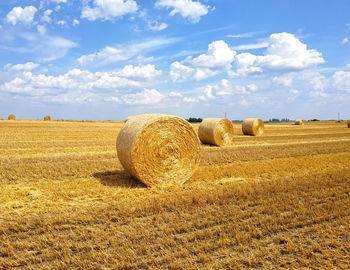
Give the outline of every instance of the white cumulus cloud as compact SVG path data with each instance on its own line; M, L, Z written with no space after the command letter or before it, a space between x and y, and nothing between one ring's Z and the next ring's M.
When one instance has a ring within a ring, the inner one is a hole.
M297 75L296 73L286 73L288 74L283 74L279 76L275 76L272 78L272 82L277 84L278 85L284 86L287 87L291 87L293 83L294 79Z
M318 73L311 75L309 81L311 85L314 90L323 90L327 87L328 81L327 83L327 78L323 75L319 73Z
M49 9L47 11L46 9L42 17L41 18L41 22L46 23L51 23L51 19L50 15L51 15L53 11Z
M24 64L18 64L14 65L8 64L4 66L4 70L9 71L30 71L34 69L39 66L39 64L31 62L28 62Z
M258 87L254 84L250 84L247 86L240 85L234 84L226 79L222 79L219 84L214 85L213 88L217 96L223 96L236 95L249 94L250 92L254 92L258 90Z
M119 99L121 98L115 97L109 97L111 98L106 98L105 101L110 101L120 104L123 102Z
M348 71L338 71L334 73L331 79L332 83L332 86L337 90L346 91L350 92L350 72Z
M80 24L79 20L75 19L73 19L72 24L74 26L79 25Z
M170 75L173 81L176 81L181 78L181 79L188 80L194 77L195 73L196 73L195 69L182 64L180 62L176 61L177 62L173 62L170 67Z
M130 105L142 104L146 105L151 104L156 104L160 102L161 102L164 97L164 95L163 95L155 89L145 89L141 92L130 94L123 95L121 98L123 102L124 103Z
M194 97L193 97L184 97L183 100L184 102L189 103L196 103L200 101L196 98Z
M96 61L101 62L114 62L128 59L129 58L125 55L123 50L119 49L109 46L108 46L96 53L85 55L82 56L77 59L78 63L83 66Z
M167 28L168 26L168 24L163 22L159 23L158 21L148 21L147 24L148 28L153 31L161 31Z
M67 22L63 20L59 20L55 23L62 26L67 24Z
M207 14L209 6L204 6L201 2L197 1L187 0L159 0L155 3L156 7L161 7L169 9L172 9L170 13L171 17L172 16L176 14L179 14L184 18L188 20L193 23L197 23L200 19L200 17Z
M12 24L12 25L16 25L18 23L22 23L26 25L29 25L33 23L34 17L37 10L34 6L28 6L24 8L20 7L15 7L8 13L6 17L6 21Z
M111 20L115 18L120 17L127 14L136 12L138 9L137 3L133 0L94 0L91 8L88 4L84 6L82 11L81 18L85 18L91 21L94 21L98 19L105 20Z
M182 98L183 96L181 93L173 91L171 91L171 93L170 91L168 95L171 97Z
M187 80L191 79L200 80L213 76L221 72L229 70L236 54L236 52L230 49L228 45L224 41L220 40L219 41L215 41L209 44L208 48L207 53L199 55L199 56L193 59L191 58L185 59L185 64L177 61L172 63L170 67L170 75L174 82L179 79ZM186 61L188 63L186 66Z
M258 91L259 87L255 84L253 83L245 85L246 86L242 85L231 82L227 79L223 79L219 82L215 84L210 84L201 89L201 93L199 97L199 99L204 101L209 100L220 97L225 98L235 95L248 95L254 92Z
M37 30L41 35L45 35L46 33L46 27L43 25L37 25Z
M119 76L135 80L149 80L154 78L162 74L162 70L156 70L155 65L149 64L142 66L138 66L128 65L123 68L118 74L119 74Z
M254 84L249 84L247 85L247 89L252 92L254 92L258 91L258 86L257 85L253 83Z
M303 43L292 34L283 32L284 33L271 34L269 38L268 45L264 55L259 56L249 53L241 53L236 56L236 62L237 72L241 74L254 73L260 73L266 71L300 70L320 64L325 62L321 53L313 49L308 49L306 44Z
M9 64L4 67L4 71L22 71L21 75L17 73L15 78L1 85L0 86L0 91L10 93L22 94L24 93L28 96L40 98L41 95L46 96L51 96L69 97L68 93L90 93L103 95L104 93L113 92L117 93L126 91L128 92L143 89L152 79L161 74L161 71L155 69L154 65L139 66L135 67L131 66L127 66L118 71L108 72L91 72L74 68L63 74L56 76L41 74L34 74L30 71L39 65L28 61L28 63L24 64L13 65ZM151 98L155 103L162 95L157 94L155 89L139 92L126 94L125 99L125 103L132 104L144 104L151 103ZM143 97L145 101L139 100ZM132 74L134 70L135 74Z

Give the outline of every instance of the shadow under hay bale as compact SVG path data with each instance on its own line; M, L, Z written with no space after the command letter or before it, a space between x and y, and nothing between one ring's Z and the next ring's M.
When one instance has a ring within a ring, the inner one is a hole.
M102 185L114 187L133 188L144 188L147 186L135 178L134 178L129 174L125 171L120 171L114 170L116 171L110 171L98 172L93 174L94 177L99 179Z

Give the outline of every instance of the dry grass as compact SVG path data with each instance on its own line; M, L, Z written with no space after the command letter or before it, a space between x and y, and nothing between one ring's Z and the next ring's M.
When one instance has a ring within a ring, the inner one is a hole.
M184 186L162 189L148 188L128 175L119 163L115 148L115 138L124 123L112 122L64 122L20 121L0 121L0 269L141 269L153 268L164 269L301 269L350 269L350 131L343 123L327 122L308 123L302 128L289 125L265 125L265 135L261 137L243 136L240 125L235 125L235 145L220 148L202 146L200 168Z

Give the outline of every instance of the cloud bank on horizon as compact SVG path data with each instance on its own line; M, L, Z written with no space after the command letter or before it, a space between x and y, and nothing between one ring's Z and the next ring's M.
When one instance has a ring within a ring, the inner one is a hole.
M0 38L0 118L6 118L9 113L15 113L18 118L41 118L42 114L50 113L55 118L78 119L99 119L122 120L128 115L150 112L170 113L186 117L222 117L226 112L232 120L255 116L266 119L273 118L335 119L339 111L345 118L350 118L350 21L345 11L350 9L350 3L344 0L335 5L309 1L296 1L297 5L284 8L289 3L276 0L268 4L254 1L238 1L223 3L206 0L159 0L147 2L135 0L47 0L6 3L1 3Z

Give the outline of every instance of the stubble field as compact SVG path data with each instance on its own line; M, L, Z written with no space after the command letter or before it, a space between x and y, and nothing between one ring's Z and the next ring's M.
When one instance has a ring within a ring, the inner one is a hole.
M261 137L243 136L238 124L234 124L236 133L234 145L225 147L202 146L200 168L184 186L162 189L148 188L128 175L123 169L117 157L115 146L116 136L124 123L117 122L41 121L0 120L0 269L236 269L274 269L279 268L350 269L350 130L344 122L309 122L304 126L295 126L290 123L276 124L265 124L265 134Z

